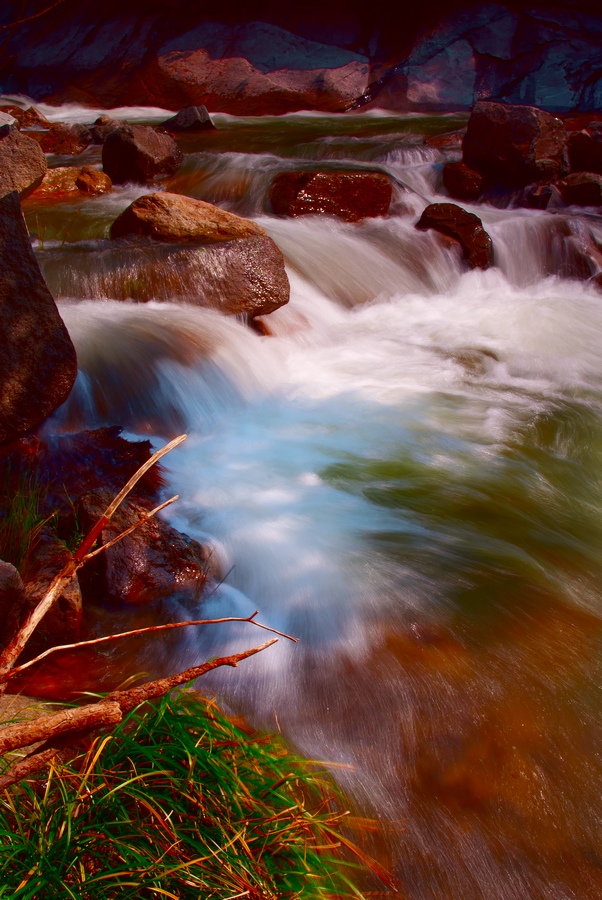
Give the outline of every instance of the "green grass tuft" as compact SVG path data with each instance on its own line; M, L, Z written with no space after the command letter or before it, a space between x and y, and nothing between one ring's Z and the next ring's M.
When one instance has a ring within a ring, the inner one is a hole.
M43 526L48 520L41 512L45 495L45 491L35 474L7 471L4 482L0 490L0 559L10 563L20 570L35 548L38 537Z
M342 820L336 789L326 775L291 754L280 739L246 733L193 692L185 691L134 711L114 732L97 738L86 751L67 763L57 762L48 775L34 777L0 794L0 896L18 900L30 898L75 898L88 900L140 898L282 900L362 897L351 881L355 867L338 855L336 831Z

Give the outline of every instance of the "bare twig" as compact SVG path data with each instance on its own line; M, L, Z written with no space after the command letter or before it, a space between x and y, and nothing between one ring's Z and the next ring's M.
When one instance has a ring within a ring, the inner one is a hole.
M192 626L210 625L235 622L250 623L260 628L296 643L299 639L256 621L255 617L259 611L255 611L250 617L227 617L212 619L190 620L145 627L92 639L52 647L20 666L14 668L9 672L0 677L0 681L7 681L22 674L22 673L56 652L83 648L111 642L125 638L145 634Z
M165 455L184 441L188 437L184 434L176 438L152 455L134 474L109 505L101 517L84 538L70 559L51 583L47 592L30 614L15 636L0 656L0 696L5 690L5 676L11 669L36 627L71 581L77 571L84 563L92 546L117 509L143 475ZM146 521L148 516L139 521Z
M134 531L141 525L157 514L172 503L179 499L179 495L176 495L148 512L145 512L136 522L121 533L95 550L89 552L83 559L83 564L97 555L109 549L119 542Z
M106 696L105 700L118 702L123 713L130 711L142 702L162 696L180 685L193 680L217 668L224 666L237 667L239 662L260 652L277 642L277 637L257 647L246 650L236 654L215 659L172 676L147 683L143 685L123 691L115 691Z

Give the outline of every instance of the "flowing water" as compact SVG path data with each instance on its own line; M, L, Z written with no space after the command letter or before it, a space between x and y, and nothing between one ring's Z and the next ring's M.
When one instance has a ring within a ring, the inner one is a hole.
M167 461L169 489L182 495L169 517L175 526L210 544L225 580L196 611L172 601L170 615L247 615L258 608L262 622L297 636L202 684L258 726L281 730L306 756L327 761L364 816L375 816L383 827L367 847L395 872L406 898L594 899L602 895L599 795L602 786L600 664L602 607L602 295L582 278L599 270L602 223L592 210L526 211L499 197L476 209L495 244L496 268L466 273L457 250L413 226L426 203L441 197L441 164L459 156L458 145L431 137L463 127L465 116L296 115L266 120L215 116L219 131L183 141L186 162L166 186L257 219L283 250L291 285L291 302L267 318L269 337L204 307L197 252L164 247L123 249L107 240L107 225L145 188L126 186L105 197L50 206L28 200L25 210L41 265L78 349L81 370L74 393L51 424L62 431L119 422L130 436L151 436L157 444L185 429L190 437ZM321 215L288 220L270 215L266 190L277 171L314 165L386 171L395 183L391 216L352 225ZM243 625L191 631L144 658L149 668L175 669L255 643L262 633ZM97 112L65 107L43 110L57 119L92 121ZM123 117L160 122L162 111L122 110ZM84 159L97 164L100 151L90 149Z

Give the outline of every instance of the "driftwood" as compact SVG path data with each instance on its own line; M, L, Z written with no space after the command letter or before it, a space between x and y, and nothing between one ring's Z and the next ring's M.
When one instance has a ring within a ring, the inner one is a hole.
M13 763L0 778L1 790L27 777L50 763L55 755L67 744L67 739L78 740L99 728L112 726L122 721L123 715L146 701L160 697L177 687L222 666L237 667L239 662L260 652L275 643L276 637L263 644L232 655L214 659L168 677L151 681L136 687L115 691L97 702L75 707L29 721L0 728L0 756L33 745L39 745L28 756ZM176 499L172 498L144 515L132 526L102 547L91 549L119 506L145 472L167 453L184 441L187 435L181 435L159 450L141 466L109 505L98 521L84 538L68 562L53 580L43 598L0 656L0 695L5 692L8 681L53 652L120 639L139 634L192 625L214 624L231 621L247 622L287 638L296 640L256 621L257 611L248 617L229 617L221 619L180 622L144 628L92 640L51 648L22 666L14 665L36 627L81 566L89 559L116 543Z

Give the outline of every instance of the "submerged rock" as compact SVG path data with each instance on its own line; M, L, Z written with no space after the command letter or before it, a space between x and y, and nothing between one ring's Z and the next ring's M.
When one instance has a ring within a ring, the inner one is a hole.
M165 192L160 192L138 198L114 221L110 232L113 239L131 236L148 236L157 240L173 242L202 242L209 243L232 240L257 235L265 235L265 230L254 222L235 215L209 203L182 195Z
M42 181L47 169L46 159L43 151L37 142L27 135L14 130L6 136L0 138L0 198L13 191L17 191L20 197L25 197L35 189Z
M531 106L513 106L491 102L477 102L473 108L463 142L463 160L466 165L488 177L492 183L510 187L521 187L533 182L557 178L568 170L566 155L567 133L563 121L548 113Z
M416 227L423 230L433 229L457 241L462 249L464 259L470 268L486 269L494 265L493 246L491 238L484 229L480 218L456 205L449 203L436 203L428 206L424 211Z
M352 171L304 172L292 171L280 173L273 181L270 190L270 200L273 210L277 215L298 216L313 214L325 214L334 215L348 222L356 222L365 218L385 215L388 211L392 193L392 185L387 176L381 173Z
M0 341L2 348L2 368L0 372L0 442L10 440L38 425L66 399L75 380L77 369L75 350L35 259L17 195L15 191L0 199Z
M210 117L206 107L202 105L200 106L192 106L181 110L175 115L162 123L163 127L172 132L195 132L200 131L215 130L215 126Z
M170 135L158 132L150 126L138 125L126 125L111 131L107 136L103 145L102 158L103 168L114 183L138 182L145 183L159 177L173 174L182 161L183 155Z
M32 194L32 198L52 197L70 195L92 195L101 194L111 190L112 184L110 178L103 172L91 166L75 167L68 166L48 169L41 184Z

